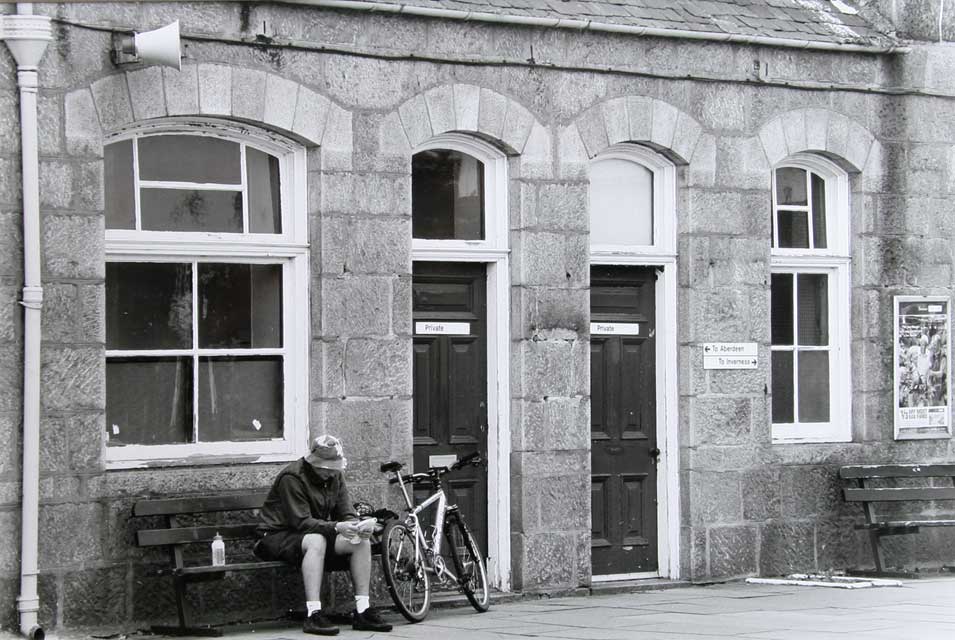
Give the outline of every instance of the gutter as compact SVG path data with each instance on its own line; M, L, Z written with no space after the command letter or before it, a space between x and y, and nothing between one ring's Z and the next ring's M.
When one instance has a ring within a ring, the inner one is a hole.
M485 12L433 8L396 3L368 2L357 0L279 0L280 3L378 13L388 13L442 19L482 22L518 26L553 28L621 34L637 36L696 40L849 53L902 54L911 52L911 47L894 45L882 46L805 40L756 35L734 34L717 32L654 28L571 19L508 15Z
M17 3L17 14L0 15L0 37L7 45L17 64L20 108L23 226L24 284L21 304L24 308L23 436L21 544L21 589L17 601L21 633L32 640L43 640L45 633L38 623L39 599L37 586L38 575L39 457L41 313L43 294L41 283L38 163L38 120L37 116L38 64L52 35L49 17L32 15L32 3Z

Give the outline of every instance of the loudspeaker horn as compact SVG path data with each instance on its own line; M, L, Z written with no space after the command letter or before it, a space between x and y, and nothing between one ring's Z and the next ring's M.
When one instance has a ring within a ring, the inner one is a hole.
M122 52L137 56L141 62L173 67L181 71L181 51L179 21L176 21L166 26L155 30L135 34L131 37L123 38L122 47Z

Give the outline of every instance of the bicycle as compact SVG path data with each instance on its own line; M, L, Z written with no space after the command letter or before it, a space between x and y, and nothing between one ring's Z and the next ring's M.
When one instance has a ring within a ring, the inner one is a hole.
M389 520L381 534L381 559L385 580L398 610L410 623L419 622L427 616L431 602L431 575L443 585L453 585L462 591L472 606L479 612L486 612L490 605L490 593L484 557L457 506L448 503L441 476L468 466L482 464L479 455L475 452L447 467L432 467L426 472L403 475L399 472L403 466L400 462L389 462L381 465L380 472L395 474L388 482L399 486L407 506L407 514L403 519ZM434 493L415 507L406 484L428 483ZM429 536L424 535L418 514L437 503L433 530ZM449 569L442 553L442 534L448 543L454 570Z

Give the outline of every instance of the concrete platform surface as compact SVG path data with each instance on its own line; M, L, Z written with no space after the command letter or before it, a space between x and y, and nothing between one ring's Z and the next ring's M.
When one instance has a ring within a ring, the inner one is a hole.
M955 577L933 577L904 581L901 587L841 589L819 587L752 585L739 582L725 584L576 597L511 599L495 603L489 612L480 615L469 607L433 609L426 620L412 626L390 610L384 615L396 625L391 633L358 632L344 625L338 638L349 639L481 640L534 638L580 640L687 640L725 638L757 640L848 640L859 638L878 640L955 640ZM223 628L225 640L298 640L315 637L302 634L300 625L281 622ZM126 635L102 635L90 632L90 636L122 638ZM57 632L49 632L47 638L58 638ZM73 634L58 637L77 637Z

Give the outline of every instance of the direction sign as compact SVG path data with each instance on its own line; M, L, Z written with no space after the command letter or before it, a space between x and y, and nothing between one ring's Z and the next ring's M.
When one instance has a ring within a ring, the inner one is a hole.
M709 356L757 356L757 343L753 342L747 342L733 343L722 342L718 343L703 343L703 353L704 357Z
M704 355L703 359L704 369L757 369L758 360L756 356L732 356L710 355Z

